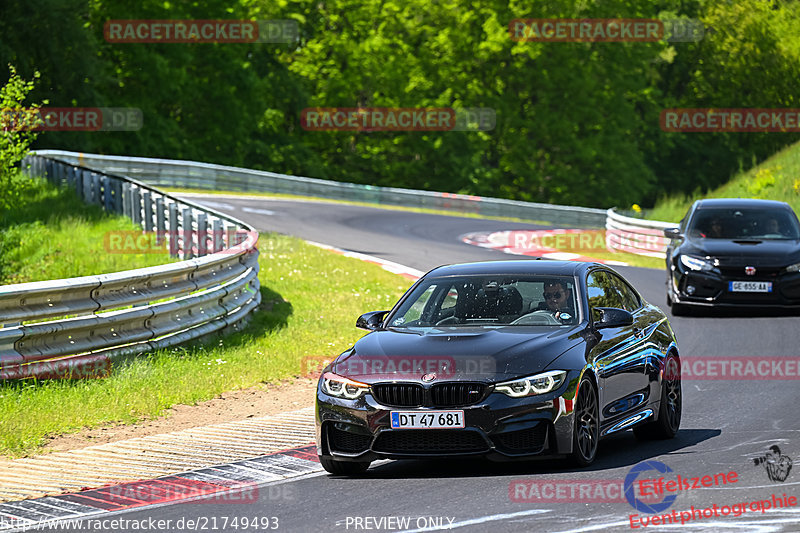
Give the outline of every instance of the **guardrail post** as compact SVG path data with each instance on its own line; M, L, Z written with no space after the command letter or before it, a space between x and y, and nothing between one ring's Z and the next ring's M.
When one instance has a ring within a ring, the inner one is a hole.
M78 170L83 176L82 184L83 186L83 198L85 203L89 204L93 203L92 190L92 172L90 171Z
M104 204L102 203L100 192L101 194L100 175L94 172L91 174L92 178L92 193L93 203L100 205Z
M131 213L133 222L138 225L141 225L142 221L142 210L141 191L139 187L135 185L131 187Z
M123 192L122 203L122 214L126 217L131 219L131 207L132 203L131 198L131 191L132 185L128 182L123 182L122 187Z
M68 182L73 186L78 197L83 201L85 201L85 197L84 194L85 190L84 185L84 175L83 170L77 169L70 166L67 170L67 178ZM72 179L69 179L71 175Z
M123 214L124 210L123 180L116 178L112 178L112 191L114 195L114 212L121 214Z
M145 232L151 232L153 229L153 206L152 202L151 193L149 190L144 190L142 193L142 201L144 210L144 214L143 227Z
M184 260L193 258L193 240L192 235L193 231L193 222L192 207L185 207L182 211L181 223L182 225L183 240L182 247Z
M222 250L224 246L223 237L223 227L222 222L219 218L215 218L213 222L213 235L212 252L216 253Z
M164 206L164 198L160 196L155 199L155 204L156 244L160 245L163 243L166 236L166 226Z
M206 213L200 212L197 217L197 254L200 258L208 254L208 250L207 244L208 240L208 226Z
M103 193L103 197L102 204L106 212L111 213L113 210L113 198L111 186L111 180L108 176L102 175L100 178L100 182L102 186Z
M93 188L93 172L89 171L83 171L84 179L83 178L84 194L84 201L87 203L94 203Z
M169 252L171 257L178 257L180 248L179 243L178 220L178 211L176 203L170 201L169 206Z

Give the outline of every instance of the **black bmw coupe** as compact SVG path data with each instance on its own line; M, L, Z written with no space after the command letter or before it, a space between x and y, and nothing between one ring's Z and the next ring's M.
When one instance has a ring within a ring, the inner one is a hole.
M664 235L673 239L667 250L667 302L675 316L685 314L692 308L717 306L790 307L800 308L800 226L797 217L789 205L783 202L752 199L708 199L695 202L677 228L664 229Z
M317 388L316 421L318 454L323 467L333 474L350 475L364 472L373 460L448 456L483 456L496 460L527 459L543 456L569 456L579 467L591 464L596 456L599 439L607 435L632 428L638 438L672 438L678 431L682 409L679 350L665 313L646 302L622 276L605 266L593 263L527 260L459 264L435 268L416 282L390 311L369 312L358 319L357 326L371 331L324 369Z

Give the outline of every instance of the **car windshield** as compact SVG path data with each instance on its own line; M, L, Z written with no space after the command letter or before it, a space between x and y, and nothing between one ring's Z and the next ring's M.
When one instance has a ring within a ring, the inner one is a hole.
M388 325L393 328L471 326L559 326L576 324L578 320L576 296L573 277L557 276L488 276L432 278L421 282L390 318Z
M688 234L693 237L713 239L740 240L781 240L800 239L800 230L797 219L790 211L783 209L745 208L700 208L693 216L688 229Z

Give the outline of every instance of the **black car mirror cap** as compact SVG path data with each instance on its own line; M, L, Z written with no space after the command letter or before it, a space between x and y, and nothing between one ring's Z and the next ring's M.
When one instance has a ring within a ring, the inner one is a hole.
M674 239L678 239L682 237L682 232L681 234L680 228L675 227L671 228L664 228L663 233L666 238Z
M623 309L610 307L596 307L592 310L600 313L599 320L595 320L594 325L596 329L629 326L633 324L633 316L630 312Z
M361 315L356 322L356 327L364 330L373 331L383 329L382 323L384 318L389 311L373 311Z

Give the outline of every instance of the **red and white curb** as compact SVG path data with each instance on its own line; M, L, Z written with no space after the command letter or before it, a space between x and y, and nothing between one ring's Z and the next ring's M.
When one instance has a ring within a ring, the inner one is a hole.
M222 504L245 504L261 502L275 498L271 487L264 488L263 484L311 474L322 470L316 452L316 445L312 444L228 464L200 469L154 479L112 485L66 494L0 504L0 531L27 531L51 526L60 529L80 528L76 521L102 514L149 506L173 503Z
M424 275L424 272L401 264L369 255L351 251L312 241L305 241L309 244L344 256L353 258L381 266L383 269L411 280L415 281Z
M602 260L579 254L561 251L557 248L552 246L567 242L575 247L591 249L598 244L598 239L604 243L604 239L599 231L593 231L569 229L557 229L555 230L512 230L492 232L476 232L463 235L459 238L463 243L500 251L510 254L538 257L553 260L596 262L606 264L624 266L628 264L618 261Z

